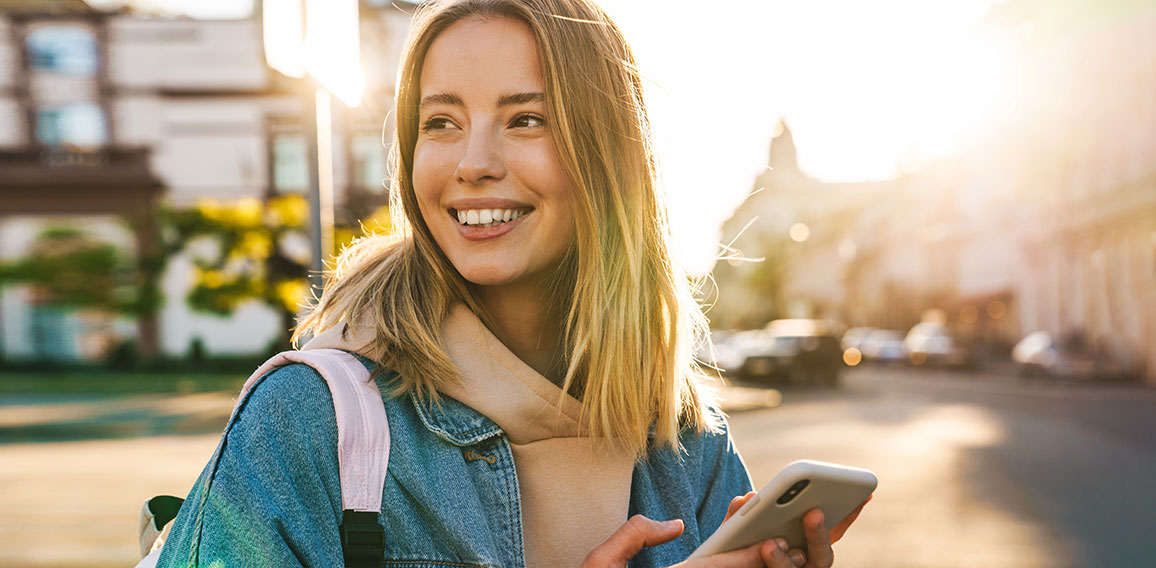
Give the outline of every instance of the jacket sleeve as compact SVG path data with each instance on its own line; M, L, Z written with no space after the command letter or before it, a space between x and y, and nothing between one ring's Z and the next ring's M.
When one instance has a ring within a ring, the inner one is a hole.
M157 566L161 567L276 566L330 567L343 565L338 529L341 513L340 477L338 472L336 422L332 398L322 378L310 367L298 364L275 369L255 384L230 422L214 456L200 476L178 514Z
M746 494L753 489L752 483L746 466L738 452L730 433L728 424L721 412L715 411L721 420L722 432L708 434L699 439L703 445L699 466L702 494L696 513L701 540L705 540L721 526L730 502L734 497Z

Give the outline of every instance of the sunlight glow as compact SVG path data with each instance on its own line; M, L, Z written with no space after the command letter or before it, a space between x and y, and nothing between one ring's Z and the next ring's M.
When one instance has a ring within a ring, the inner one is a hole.
M266 60L271 67L281 73L291 77L300 78L305 76L303 49L304 29L304 14L299 0L265 0L263 15L263 40Z
M292 77L303 77L307 71L322 85L350 107L358 106L366 86L360 58L358 0L306 0L303 7L299 0L266 0L263 10L263 30L266 60L275 70Z
M661 169L679 249L691 267L705 272L718 254L718 226L753 189L754 176L766 169L768 144L779 119L784 117L794 136L801 170L808 175L830 182L884 180L918 168L923 161L954 152L998 117L1014 89L1016 63L1009 46L984 33L982 20L996 0L883 0L867 3L856 0L734 0L715 10L693 0L599 0L630 40L643 73Z
M359 104L365 87L365 82L360 57L358 0L306 0L306 20L304 51L306 70L348 106L355 107Z
M801 169L825 181L864 181L890 178L926 159L951 153L975 130L991 119L991 112L1001 98L1007 96L1011 62L1008 48L983 33L981 22L992 0L952 0L930 3L919 0L884 0L868 3L840 0L786 3L778 11L779 18L790 21L770 47L782 55L774 88L783 91L780 111L795 132Z

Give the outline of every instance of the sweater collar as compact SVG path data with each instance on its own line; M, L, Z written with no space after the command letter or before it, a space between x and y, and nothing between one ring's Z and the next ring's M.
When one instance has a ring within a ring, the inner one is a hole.
M430 404L414 400L427 427L453 443L468 443L481 433L491 434L479 418L485 416L504 431L512 443L521 444L552 438L587 437L588 429L584 423L582 404L521 360L496 338L469 308L460 303L453 306L442 327L443 346L460 373L463 381L440 388L441 393L463 403L468 409L452 404ZM371 327L339 324L315 336L302 349L336 348L360 354L374 360L380 360L373 345L374 331Z
M462 304L456 304L443 325L443 338L447 353L461 372L463 380L460 384L449 385L442 391L494 420L507 433L512 443L525 443L550 438L587 436L587 430L582 423L582 405L577 399L563 393L561 389L517 357L491 333L472 311Z

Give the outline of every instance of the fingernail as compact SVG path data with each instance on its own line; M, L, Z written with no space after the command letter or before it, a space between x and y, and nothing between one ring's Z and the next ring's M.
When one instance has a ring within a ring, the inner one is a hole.
M788 550L788 543L783 539L779 538L774 540L779 550L784 551L784 552Z
M774 546L771 552L772 558L779 559L783 557L784 551L778 546Z
M678 528L681 524L681 520L676 519L674 520L670 520L662 522L663 529L673 529Z
M792 551L789 555L792 562L797 566L803 566L805 563L805 556L802 552L798 551Z

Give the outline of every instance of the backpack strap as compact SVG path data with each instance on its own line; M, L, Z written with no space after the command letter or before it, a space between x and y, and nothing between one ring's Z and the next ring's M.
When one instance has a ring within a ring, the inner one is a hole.
M390 439L388 421L381 395L367 368L350 353L336 349L315 349L306 351L285 351L266 361L245 383L237 400L238 409L253 385L263 376L277 367L298 363L309 365L323 377L332 394L338 433L338 454L343 512L340 530L346 567L378 567L384 558L384 530L378 519L389 457Z

